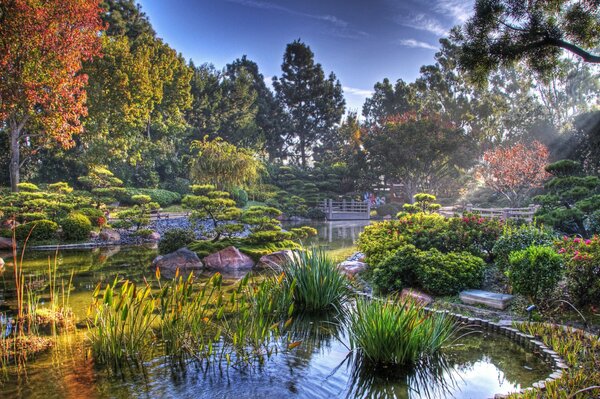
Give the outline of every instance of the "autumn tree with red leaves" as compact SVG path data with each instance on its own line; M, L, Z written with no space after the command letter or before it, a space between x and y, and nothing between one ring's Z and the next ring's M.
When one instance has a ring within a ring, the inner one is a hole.
M549 152L547 147L538 141L534 141L530 144L518 143L511 146L501 146L495 149L489 150L484 153L482 165L478 169L479 175L486 186L506 197L512 206L520 205L527 195L535 188L541 187L543 182L550 176L544 169L549 162Z
M10 148L10 173L11 189L17 192L22 164L21 151L24 146L31 152L35 152L35 148L55 143L65 148L73 146L73 135L82 132L81 117L87 114L85 85L88 77L81 73L82 63L100 54L101 46L99 33L105 28L100 17L100 0L0 0L0 128L8 132Z

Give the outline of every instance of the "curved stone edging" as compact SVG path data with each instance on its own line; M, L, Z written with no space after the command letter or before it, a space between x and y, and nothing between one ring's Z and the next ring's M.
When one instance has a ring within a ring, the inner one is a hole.
M545 390L546 384L562 377L563 373L569 368L564 360L560 357L558 353L547 347L543 342L536 340L534 336L523 333L514 328L480 318L474 318L451 312L448 310L439 310L428 307L424 307L425 310L433 313L444 314L454 319L458 322L473 326L478 326L492 332L504 335L513 341L523 346L533 352L537 352L543 359L552 363L553 367L553 371L546 379L533 383L531 387L523 388L507 394L499 393L494 395L494 399L501 399L506 398L510 395L523 393L537 389L541 390ZM354 290L355 294L367 297L371 299L380 299L371 294ZM524 322L514 321L518 323Z

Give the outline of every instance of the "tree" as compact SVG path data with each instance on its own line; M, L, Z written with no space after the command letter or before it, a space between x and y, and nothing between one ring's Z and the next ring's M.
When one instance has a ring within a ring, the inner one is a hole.
M65 148L73 146L73 135L82 132L80 117L86 114L86 99L85 84L88 76L80 73L82 62L100 54L100 32L104 27L100 18L99 0L34 1L28 0L0 0L0 67L2 71L0 90L0 126L5 127L10 138L10 171L11 189L16 192L20 178L19 171L21 166L20 151L23 145L35 145L44 146L54 141Z
M345 106L341 84L332 72L326 79L321 64L314 64L314 55L309 46L297 40L287 45L282 66L282 76L273 80L273 84L278 99L290 116L292 128L288 138L302 166L306 167L311 151L311 147L318 145L319 141L331 133L341 119Z
M547 166L546 171L553 176L544 186L545 194L534 197L535 202L541 205L536 214L536 220L567 234L576 234L587 237L600 232L600 179L596 176L585 176L579 163L572 160L561 160Z
M460 62L462 68L470 73L473 80L479 83L484 83L490 72L502 66L511 66L518 61L525 61L530 68L543 76L552 70L565 50L590 63L600 63L600 55L591 53L600 43L600 16L597 11L600 4L597 0L583 0L579 1L559 0L550 2L544 1L535 1L531 2L508 0L477 0L475 4L475 14L466 23L463 29L464 34Z
M116 227L128 229L134 226L136 232L150 224L152 211L160 209L160 204L151 201L151 197L147 195L133 195L130 200L135 204L131 207L122 211L118 212L117 216L120 220L116 223Z
M192 150L197 151L196 156L192 159L190 177L194 183L208 183L213 185L220 189L230 189L236 186L241 186L254 182L258 179L263 168L261 161L256 158L252 152L246 149L237 147L219 138L210 141L207 136L201 141L194 141L192 144Z
M489 150L484 153L482 165L478 168L478 173L486 186L506 197L512 206L519 205L534 188L541 187L543 182L549 177L544 168L548 164L549 154L548 148L536 140L528 146L521 142L511 146L500 146L495 149Z
M402 184L407 198L412 202L415 194L422 191L437 192L450 180L454 180L461 174L463 169L470 166L473 158L474 142L465 133L462 129L456 127L452 122L446 121L440 116L435 114L430 115L413 112L410 112L388 118L382 126L369 129L365 134L363 141L369 166L387 183L398 182Z
M89 167L88 175L79 177L78 180L85 188L89 190L94 198L95 204L98 209L101 205L116 202L118 197L126 194L126 190L123 186L122 180L116 177L110 170L103 166L99 165L93 165Z

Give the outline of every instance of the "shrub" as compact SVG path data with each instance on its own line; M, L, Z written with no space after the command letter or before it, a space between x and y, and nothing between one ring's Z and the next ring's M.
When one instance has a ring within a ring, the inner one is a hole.
M123 195L119 199L123 204L132 205L140 203L133 198L140 195L150 196L150 202L154 202L160 205L160 207L166 207L173 204L181 202L181 196L179 193L162 189L137 188L127 187Z
M577 305L597 304L600 303L600 239L597 235L585 240L578 237L572 239L565 236L561 241L556 243L559 253L562 254L565 264L565 275L570 296Z
M385 203L387 204L383 204L376 208L377 215L380 217L384 217L385 216L390 215L393 217L398 213L400 209L399 205L392 203Z
M517 227L507 224L502 234L495 243L492 249L492 253L496 264L501 270L506 270L509 265L509 255L513 252L522 250L532 245L551 246L556 238L551 230L543 227L538 227L527 224Z
M62 220L61 225L63 232L63 239L70 241L81 241L87 239L92 229L92 224L89 218L83 214L77 213L72 213Z
M384 260L374 267L373 274L373 282L378 290L383 292L396 291L409 287L414 288L421 288L433 294L440 295L451 295L467 288L475 288L481 285L485 263L482 259L465 252L444 254L434 248L426 251L420 250L412 245L404 245L387 256Z
M333 308L339 310L341 305L347 300L349 292L347 279L339 270L336 264L322 250L314 248L309 251L297 251L291 259L284 265L285 281L286 287L294 290L293 299L297 309L309 312L315 312Z
M426 314L422 307L410 299L392 302L376 300L358 299L355 311L351 312L349 325L350 335L350 342L352 349L357 348L362 356L369 362L376 365L411 365L425 357L435 354L452 335L456 329L454 322L444 314Z
M89 218L93 226L97 227L101 227L106 224L107 220L103 211L99 209L86 207L87 208L82 208L77 210L77 212L86 216Z
M440 209L441 205L434 202L437 200L436 196L430 194L424 193L419 193L414 196L415 203L411 204L404 204L402 209L406 212L411 213L420 213L418 212L427 213L431 213L436 211Z
M310 208L307 212L306 214L307 218L314 220L324 220L326 216L324 212L321 209L317 208Z
M182 196L190 193L191 192L189 187L191 183L188 179L180 178L181 177L176 177L165 182L161 183L161 188L170 191L178 193Z
M158 249L160 254L165 254L173 252L179 249L187 246L195 240L195 234L193 230L188 229L174 228L176 229L167 230L163 235L158 245Z
M35 192L39 191L39 190L38 186L32 183L27 182L17 183L17 187L19 191L28 192Z
M19 225L16 227L15 234L17 240L22 241L26 239L28 235L31 240L48 240L56 238L56 234L59 227L57 223L49 220L38 220L35 221Z
M553 247L532 245L525 249L513 252L509 256L509 267L506 272L514 292L527 296L531 301L536 302L540 299L548 296L552 291L562 276L563 268L563 264L561 256L555 252Z
M302 227L295 228L291 228L290 231L292 234L292 239L296 240L300 240L315 236L319 233L318 232L315 228L308 226L300 226Z
M57 182L48 185L48 191L58 193L64 194L68 194L72 192L73 188L69 186L69 184L65 182Z
M241 208L243 208L248 202L248 195L246 191L240 188L235 188L231 190L231 198L235 201L237 206Z

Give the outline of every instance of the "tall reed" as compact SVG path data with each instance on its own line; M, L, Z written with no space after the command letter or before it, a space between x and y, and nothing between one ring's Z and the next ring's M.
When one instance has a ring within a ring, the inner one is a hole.
M410 298L391 301L370 300L361 298L357 300L356 307L349 319L350 344L353 349L358 349L359 353L370 363L382 365L390 364L395 365L411 365L423 358L432 355L440 349L456 329L455 323L444 315L438 314L428 314L424 311L423 307Z
M296 308L301 311L316 312L334 308L340 310L342 304L347 301L349 294L348 281L345 276L341 273L332 259L328 257L322 249L313 248L308 251L298 251L284 264L285 282L288 287L295 285L293 297Z

